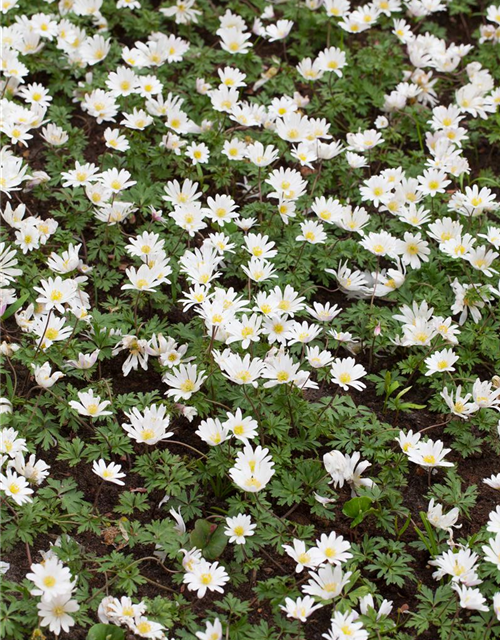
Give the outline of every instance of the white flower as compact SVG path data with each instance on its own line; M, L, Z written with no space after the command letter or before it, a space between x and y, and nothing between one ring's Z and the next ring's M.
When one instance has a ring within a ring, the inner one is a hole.
M31 494L33 494L33 490L29 486L27 480L22 475L18 475L7 468L5 475L0 473L0 491L2 491L15 502L19 505L32 501Z
M35 379L38 385L43 388L50 388L61 378L65 376L62 372L58 371L51 372L51 364L48 362L46 362L41 366L33 364L32 365L34 372Z
M452 349L444 349L434 353L424 360L427 369L424 375L430 376L436 373L442 373L448 371L455 371L454 365L458 360L459 358Z
M310 595L315 596L324 600L330 600L341 594L343 588L349 581L352 572L347 572L344 574L340 566L333 566L329 564L319 568L317 573L308 572L312 579L308 581L306 585L302 587L303 592Z
M222 625L219 619L215 618L214 622L207 621L206 623L205 632L196 632L196 637L200 640L222 640L222 636L223 632Z
M257 446L255 450L247 443L242 451L238 452L234 466L229 470L229 474L235 484L245 491L253 493L260 491L266 486L275 472L273 468L274 464L270 455L268 449Z
M97 475L104 480L119 485L124 485L125 483L119 479L126 476L126 474L121 472L121 465L112 462L107 464L103 459L97 460L99 461L94 461L92 471Z
M500 569L500 533L497 533L496 536L488 541L489 545L483 545L482 550L485 555L485 561L496 565L497 569Z
M431 524L440 529L451 532L452 527L456 525L457 520L459 516L459 508L452 508L447 514L443 514L443 506L440 504L435 504L433 499L431 499L428 506L427 514L427 518Z
M37 604L37 606L41 620L41 626L48 626L50 631L58 636L63 631L68 634L70 628L76 623L70 614L75 613L80 608L77 602L71 599L71 595L63 594L55 597L47 601L43 600Z
M425 442L419 442L414 448L409 451L408 456L410 461L423 467L431 469L437 467L452 467L454 464L445 460L445 456L452 450L448 448L445 448L441 440L434 441L430 439Z
M253 536L256 525L252 523L250 515L240 514L234 517L226 517L226 528L224 532L229 538L229 543L245 544L247 536Z
M368 640L369 634L363 627L363 623L355 621L357 617L357 613L351 612L342 613L338 611L334 611L331 626L330 632L322 636L328 640Z
M349 550L352 547L348 541L344 540L343 536L337 536L336 532L332 532L328 535L323 533L319 539L315 541L323 562L325 561L331 564L339 565L344 562L353 557Z
M67 597L69 592L71 592L73 585L70 569L64 566L57 556L53 556L38 564L35 563L30 566L31 572L26 575L27 579L34 583L35 587L31 592L32 595L43 596L43 600L49 600L55 597L60 596Z
M201 421L198 429L195 433L205 442L211 446L217 446L229 438L229 430L223 426L218 418L208 418Z
M128 433L129 437L138 442L153 445L172 436L173 432L167 431L170 423L170 415L166 413L167 409L165 405L158 405L154 404L140 411L135 407L128 413L124 412L131 423L122 423L122 428Z
M223 593L223 587L229 580L229 576L225 570L218 562L210 563L205 560L201 560L194 564L193 568L184 575L183 581L187 586L190 591L196 591L198 598L203 598L208 590Z
M293 545L282 545L282 547L288 555L296 561L296 573L301 573L305 567L313 568L319 566L323 561L322 553L315 547L313 547L308 550L304 541L297 539L293 539Z
M143 638L162 640L165 636L163 632L165 627L159 623L151 620L143 616L139 616L133 620L131 627L134 633Z
M315 604L315 600L310 596L306 595L305 597L299 597L295 600L288 598L285 599L285 605L280 605L281 609L287 613L287 617L300 620L301 622L305 622L310 615L316 610L322 607L323 605L319 603Z
M460 607L471 610L484 611L488 611L489 607L485 606L486 599L482 595L479 589L470 588L465 585L460 585L454 582L451 587L456 591L459 596Z
M94 396L94 392L91 388L90 391L84 392L78 392L78 396L79 402L73 400L69 402L69 406L81 415L95 418L103 416L112 415L112 411L105 411L106 407L112 403L107 400L101 401L100 396Z
M363 365L357 364L354 358L349 357L342 359L338 358L334 360L331 370L332 381L346 391L351 387L361 391L367 386L358 380L367 374L367 373Z
M173 369L172 373L165 373L162 379L166 384L172 388L167 391L165 395L173 396L175 401L179 401L180 399L187 400L200 389L207 376L205 374L204 370L198 372L197 365L185 364L181 364L179 368Z

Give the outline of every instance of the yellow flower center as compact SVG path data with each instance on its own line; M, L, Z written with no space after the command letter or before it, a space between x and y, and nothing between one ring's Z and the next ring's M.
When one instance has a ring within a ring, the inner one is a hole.
M151 625L149 622L143 621L144 622L140 622L137 626L137 629L140 634L145 634L150 632L151 630Z
M195 386L193 381L189 380L187 380L181 384L180 389L184 392L189 392L193 391L194 387Z
M262 483L255 478L253 477L246 481L245 485L250 488L251 487L258 489L262 486Z

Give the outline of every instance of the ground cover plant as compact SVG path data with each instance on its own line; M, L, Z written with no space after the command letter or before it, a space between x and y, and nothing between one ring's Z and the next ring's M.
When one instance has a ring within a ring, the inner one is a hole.
M500 336L500 199L500 6L469 0L377 0L369 5L340 0L228 0L117 0L6 0L2 3L0 315L2 320L0 426L1 593L0 636L7 639L328 640L490 640L500 636Z

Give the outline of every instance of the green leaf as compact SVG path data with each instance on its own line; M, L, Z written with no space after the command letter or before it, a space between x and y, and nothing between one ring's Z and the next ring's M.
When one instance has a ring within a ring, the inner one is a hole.
M214 560L222 554L227 544L228 539L224 532L224 528L211 523L206 520L198 519L191 534L191 541L192 545L202 550L204 557L208 560Z
M124 640L125 636L124 631L120 628L116 626L112 625L102 624L95 624L89 631L87 636L87 640Z
M30 296L29 292L22 296L11 305L7 308L1 317L1 320L5 320L12 316L16 312L21 308L24 303L28 298Z
M372 512L375 510L371 509L372 499L366 496L362 496L353 498L344 504L342 511L347 516L353 519L351 526L352 528L361 522L368 512Z

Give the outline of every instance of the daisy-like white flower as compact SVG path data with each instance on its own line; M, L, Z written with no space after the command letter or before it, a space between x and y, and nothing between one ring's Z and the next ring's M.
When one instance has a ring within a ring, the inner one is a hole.
M146 638L152 640L161 640L165 638L164 631L165 627L160 623L150 620L142 615L133 620L131 627L134 634L142 638Z
M210 155L210 151L208 147L205 143L193 143L186 147L185 155L192 160L193 165L204 164L208 162Z
M453 349L444 349L434 353L424 360L427 369L424 375L430 376L436 373L440 373L448 371L455 371L454 364L458 361L459 357L454 353Z
M343 539L343 536L338 536L334 531L328 535L326 534L322 534L319 540L316 540L316 545L323 562L325 561L331 564L339 565L344 562L353 557L349 550L351 546L349 542Z
M485 561L494 564L500 570L500 533L497 533L495 537L490 539L488 545L483 545L482 550L485 555Z
M322 223L317 221L309 220L300 224L301 233L295 238L299 242L306 242L310 244L323 244L327 241L327 236L324 230Z
M42 366L32 364L35 379L38 385L43 388L49 388L53 386L60 378L65 377L63 373L59 371L51 372L51 366L49 362L45 362Z
M456 526L456 523L459 516L459 508L452 508L447 514L444 514L442 505L434 502L434 499L431 499L428 506L427 517L430 523L437 528L451 532L452 527Z
M304 593L326 600L330 600L340 595L344 586L349 582L352 572L343 573L341 567L328 564L319 568L317 573L310 571L309 574L311 578L302 589Z
M51 632L58 636L62 631L68 633L70 629L76 622L70 614L74 613L80 609L79 605L75 600L71 599L71 595L63 594L47 600L42 599L37 605L38 610L41 621L41 626L48 626Z
M482 611L488 611L489 607L485 605L486 600L479 589L453 583L452 588L458 593L460 607L471 610Z
M70 407L77 411L81 415L95 418L103 416L112 415L112 411L105 411L106 407L112 403L107 400L101 401L100 396L94 396L94 392L91 388L89 391L83 392L78 392L78 396L79 402L73 400L69 402Z
M207 418L206 420L202 420L197 431L195 433L205 442L211 446L217 446L229 438L229 430L223 426L218 418Z
M400 446L403 452L407 454L416 447L422 435L418 432L414 434L412 430L405 434L403 431L399 431L399 435L396 439Z
M323 634L323 637L327 640L368 640L370 634L364 628L362 622L356 620L359 615L355 612L350 612L342 613L339 611L334 611L330 630L327 634Z
M93 467L92 469L94 473L107 482L111 482L118 485L122 485L126 484L120 479L126 477L126 474L121 471L122 468L121 465L112 462L107 464L103 459L93 462Z
M315 547L307 549L305 542L298 539L294 539L292 545L282 545L282 547L287 554L296 561L296 573L300 573L306 568L313 568L319 566L324 560L323 554Z
M94 366L101 350L97 349L90 354L78 353L78 360L70 360L66 361L66 365L70 367L82 370L86 370Z
M227 419L222 423L224 427L230 431L236 439L240 440L245 443L258 436L258 424L256 420L250 416L244 418L240 408L238 408L234 414L227 412Z
M5 428L0 430L0 454L6 454L12 458L14 458L20 453L27 451L26 442L25 438L20 438L18 432L12 428Z
M315 599L307 595L304 597L300 597L295 600L286 597L284 605L280 605L281 609L287 613L287 617L300 620L301 622L305 622L312 613L323 606L321 603L315 603Z
M332 381L346 391L351 387L352 387L360 391L367 387L360 379L367 374L367 373L363 365L357 364L354 358L349 357L343 359L339 358L335 359L331 369Z
M459 385L455 391L450 392L446 386L440 394L453 414L465 420L469 419L469 416L479 410L479 406L474 402L469 402L469 399L473 396L470 393L462 396L462 387Z
M6 496L12 499L16 504L21 505L32 501L31 495L33 491L30 487L25 477L14 472L7 468L5 474L0 474L0 491L4 492Z
M217 618L215 618L214 622L207 621L206 624L205 631L196 632L196 637L200 640L222 640L223 629L220 620Z
M404 240L398 240L397 250L403 264L408 265L414 269L419 269L421 265L421 262L428 262L431 251L427 242L423 240L420 233L413 234L405 231Z
M187 585L188 590L197 592L197 598L203 598L207 591L215 591L220 593L224 592L223 586L229 581L229 577L224 567L220 566L218 562L210 563L205 560L201 560L195 563L191 570L186 572L182 581Z
M31 595L42 596L46 601L58 596L66 596L73 588L73 583L70 570L64 566L57 556L53 555L42 563L33 563L30 568L31 572L26 575L27 579L34 583L35 587L31 592Z
M50 467L42 460L36 460L35 454L31 454L27 460L25 460L22 454L17 454L14 460L14 466L17 472L28 480L29 483L38 485L42 483L43 481L49 474Z
M229 474L235 484L243 490L248 492L255 493L265 488L268 483L275 472L274 468L274 462L269 454L269 450L260 446L253 449L250 444L246 444L243 451L238 452L234 466L229 470Z
M452 467L454 464L444 459L447 454L452 450L448 448L444 448L443 442L439 440L433 441L429 439L427 442L419 442L419 444L409 451L408 456L409 460L422 467L431 469L438 467Z
M378 233L369 233L362 239L360 244L366 249L376 256L392 258L396 256L398 247L398 240L386 231L382 231Z
M451 576L452 582L459 582L468 586L474 586L481 583L475 570L477 562L479 558L478 554L466 547L458 549L458 551L450 550L444 552L429 562L430 565L437 567L437 571L433 572L433 577L438 580L447 575Z
M226 518L226 527L224 531L225 535L229 537L229 542L241 545L246 543L246 537L254 535L254 530L256 529L256 525L251 520L251 516L244 514L240 514L234 517L230 517Z
M437 169L428 169L423 172L423 175L418 177L419 185L419 191L424 195L428 195L432 197L439 193L444 193L446 187L452 182L447 179L447 175L444 171Z
M172 388L167 391L165 395L173 396L175 401L179 401L180 399L187 400L200 389L203 383L207 377L204 370L198 372L197 365L187 364L181 364L179 368L173 369L172 373L165 373L162 379L166 384Z
M130 412L125 414L131 423L122 423L122 428L128 433L129 437L138 442L153 445L162 440L172 437L173 432L167 432L170 422L170 415L166 413L167 409L165 405L158 405L154 404L141 411L134 407Z
M499 474L493 475L488 478L483 479L483 483L495 490L500 490L500 472Z
M45 309L48 311L54 308L62 314L65 310L64 305L70 303L75 297L77 289L76 283L70 279L63 280L59 275L55 279L50 278L41 281L39 287L34 287L34 290L40 294L37 299L38 303L45 305Z
M495 510L491 511L489 514L489 518L487 526L487 531L494 533L500 533L500 506L497 506Z
M127 151L131 147L125 135L120 134L120 130L108 127L104 132L104 138L106 146L111 149L116 151L123 152Z

